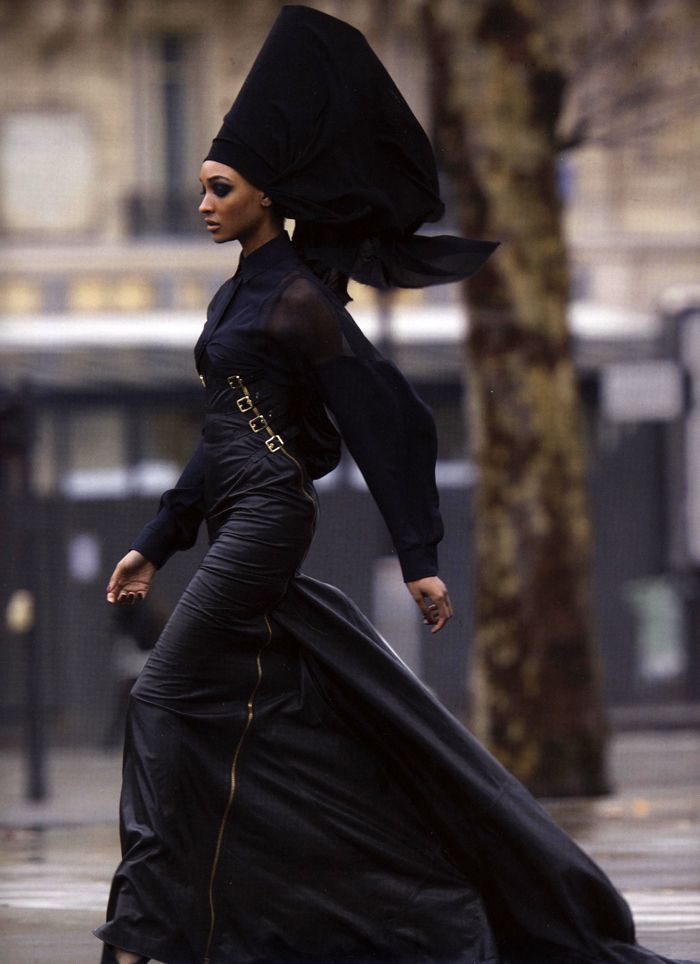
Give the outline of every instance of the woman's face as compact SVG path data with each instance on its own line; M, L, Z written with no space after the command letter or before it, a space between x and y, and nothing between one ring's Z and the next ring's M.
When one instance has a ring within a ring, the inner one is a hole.
M237 240L241 243L244 254L248 254L280 233L282 226L274 212L271 201L262 190L256 188L231 167L212 160L206 160L202 165L200 176L202 200L199 207L213 240L218 243Z

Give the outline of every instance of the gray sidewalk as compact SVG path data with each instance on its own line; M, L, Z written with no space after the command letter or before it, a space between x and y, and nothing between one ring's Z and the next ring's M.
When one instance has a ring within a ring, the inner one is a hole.
M50 801L35 806L22 801L22 766L17 754L0 754L0 827L2 875L0 886L0 964L90 964L98 960L98 944L89 931L103 919L109 881L118 857L116 814L120 775L120 756L90 752L74 753L63 751L51 757L50 782L54 792ZM700 732L694 731L620 734L612 743L611 768L617 791L607 798L589 801L558 801L547 805L555 817L606 870L630 901L637 921L640 942L670 956L700 958Z

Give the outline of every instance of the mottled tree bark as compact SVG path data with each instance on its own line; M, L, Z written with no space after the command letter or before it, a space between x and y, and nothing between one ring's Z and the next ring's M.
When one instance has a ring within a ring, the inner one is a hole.
M600 696L598 662L592 640L589 589L590 533L578 398L566 322L569 280L557 184L555 128L565 79L549 59L532 0L440 0L424 5L426 31L432 59L437 143L442 162L454 183L461 231L503 241L490 263L469 285L468 384L472 457L478 470L475 494L476 570L473 675L473 728L502 762L536 793L546 795L596 794L605 790L604 761L605 735Z

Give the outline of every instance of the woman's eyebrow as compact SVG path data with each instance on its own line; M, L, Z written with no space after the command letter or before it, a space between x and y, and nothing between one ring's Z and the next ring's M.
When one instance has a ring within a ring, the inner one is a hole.
M200 183L205 183L205 182L209 183L220 180L230 184L232 183L226 176L222 175L213 175L204 179L199 178Z

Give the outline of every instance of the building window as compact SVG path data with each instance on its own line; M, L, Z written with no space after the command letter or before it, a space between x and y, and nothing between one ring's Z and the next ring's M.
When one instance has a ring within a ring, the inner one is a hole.
M135 148L140 174L136 189L126 198L126 218L128 233L133 236L201 234L201 219L197 212L198 202L196 181L203 151L195 105L198 88L199 40L195 37L168 33L139 39L133 49Z
M91 192L85 187L90 184L93 168L93 142L85 119L80 113L28 111L8 113L2 120L0 128L0 221L3 233L31 237L42 237L49 234L83 233L90 225L92 215ZM33 200L29 207L26 199L30 196Z

